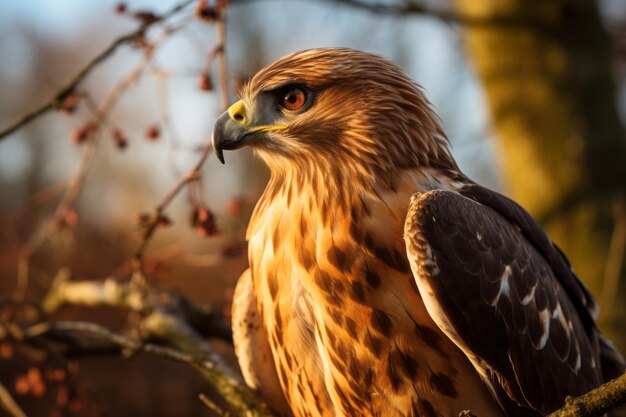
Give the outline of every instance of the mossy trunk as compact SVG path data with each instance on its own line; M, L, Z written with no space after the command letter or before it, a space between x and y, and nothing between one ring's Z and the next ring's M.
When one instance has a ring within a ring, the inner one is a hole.
M625 351L626 345L626 269L622 263L626 233L626 134L617 114L613 82L609 65L609 40L601 21L596 2L584 0L557 0L549 2L526 0L456 0L459 13L484 18L496 17L493 23L465 26L463 35L470 61L483 84L497 143L506 193L526 207L546 228L551 236L569 257L578 274L598 298L603 309L600 321L606 333Z

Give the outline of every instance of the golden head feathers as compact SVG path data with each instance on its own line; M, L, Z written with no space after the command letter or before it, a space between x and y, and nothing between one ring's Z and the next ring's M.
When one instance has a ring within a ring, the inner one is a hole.
M458 169L448 150L448 142L439 121L421 90L400 67L376 55L345 48L309 49L288 55L258 72L241 91L242 100L236 105L241 112L239 122L231 110L228 118L243 127L238 133L245 143L251 145L273 170L292 169L310 169L312 165L328 164L341 165L354 173L369 177L401 167L434 166L439 168ZM280 101L295 88L305 93L306 101L302 107L296 110L285 108ZM216 130L216 146L217 150L240 147L231 140L219 141L225 138L221 131ZM220 129L228 120L218 123Z

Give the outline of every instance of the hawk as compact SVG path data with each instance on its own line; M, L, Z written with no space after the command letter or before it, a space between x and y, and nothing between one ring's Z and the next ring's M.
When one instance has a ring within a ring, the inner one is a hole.
M448 139L424 94L399 67L375 55L344 48L311 49L286 56L257 73L242 90L242 98L217 119L213 140L217 157L224 163L223 151L250 146L272 171L269 182L255 209L248 228L249 268L238 282L232 309L235 349L247 384L257 389L281 415L298 417L365 416L455 417L468 408L481 417L511 416L532 417L546 414L562 406L567 395L577 396L624 372L624 359L597 330L594 320L598 309L591 295L575 275L567 259L532 217L515 202L470 180L460 170L450 152Z

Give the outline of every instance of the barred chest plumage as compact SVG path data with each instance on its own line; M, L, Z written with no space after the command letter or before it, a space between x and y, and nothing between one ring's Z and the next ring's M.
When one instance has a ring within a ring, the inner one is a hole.
M282 388L295 416L456 416L463 409L471 408L481 416L499 416L498 408L467 359L436 326L423 305L405 254L402 226L410 195L425 185L416 183L416 176L407 174L393 191L388 190L374 196L350 196L349 207L331 206L325 200L313 201L310 189L300 193L289 187L277 188L268 205L260 202L249 230L249 255L254 288Z

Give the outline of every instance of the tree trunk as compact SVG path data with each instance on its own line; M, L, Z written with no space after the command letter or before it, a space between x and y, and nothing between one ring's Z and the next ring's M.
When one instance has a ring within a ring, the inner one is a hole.
M609 65L609 39L602 25L596 3L588 0L557 0L550 2L526 0L456 0L459 13L483 18L508 16L508 19L495 19L493 24L474 25L464 29L464 37L469 57L484 87L487 102L490 109L507 194L525 206L546 228L549 234L568 256L576 271L600 301L602 309L601 324L606 333L625 351L626 339L625 303L626 299L626 269L623 264L626 235L626 134L617 114L613 83Z

